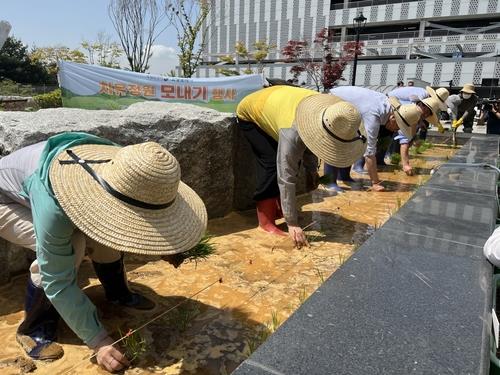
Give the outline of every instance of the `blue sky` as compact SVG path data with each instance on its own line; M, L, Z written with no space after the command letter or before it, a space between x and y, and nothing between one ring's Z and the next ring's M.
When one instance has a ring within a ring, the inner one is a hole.
M119 42L117 35L109 18L107 9L109 0L0 0L0 20L8 21L12 27L10 35L20 39L24 44L28 44L30 48L34 46L41 47L63 45L72 48L78 48L83 40L95 40L98 33L102 31L111 36L112 40ZM150 64L150 73L168 73L177 63L175 30L171 27L157 39L153 50L154 54Z

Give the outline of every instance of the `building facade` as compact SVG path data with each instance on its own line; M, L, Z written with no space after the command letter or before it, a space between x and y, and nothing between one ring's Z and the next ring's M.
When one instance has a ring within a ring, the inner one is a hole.
M423 85L458 87L470 81L493 94L500 78L500 0L366 0L362 1L340 0L212 0L213 10L207 22L207 42L204 49L204 61L198 72L198 77L218 76L217 70L221 68L220 56L234 54L234 45L240 40L250 49L255 41L264 41L277 47L266 59L264 72L267 77L285 79L291 78L289 71L291 65L285 63L280 52L289 40L313 40L316 33L326 27L335 32L336 49L340 49L343 42L355 40L353 20L361 11L367 19L366 26L360 31L360 39L364 44L363 53L358 62L355 84L369 86L393 86L399 81L415 80ZM348 84L352 77L352 63L344 72L344 80L338 84ZM306 86L312 84L304 77Z

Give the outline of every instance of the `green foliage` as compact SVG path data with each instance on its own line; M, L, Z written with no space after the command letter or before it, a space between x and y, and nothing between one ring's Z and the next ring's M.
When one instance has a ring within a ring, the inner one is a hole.
M401 161L401 155L398 153L392 153L390 156L390 160L391 164L395 165L399 165Z
M196 263L200 260L205 260L211 255L215 253L215 247L210 241L213 237L213 235L205 234L197 245L191 249L185 252L178 254L182 257L183 261L193 261Z
M25 85L17 83L9 79L0 80L0 94L8 96L32 96L32 89L31 85Z
M9 37L3 46L0 50L0 80L8 79L15 82L23 84L41 84L43 83L52 84L57 82L55 76L50 76L50 75L41 61L33 60L27 51L28 47L24 45L21 41L13 37Z
M123 53L123 49L115 42L111 42L111 38L103 32L98 32L96 41L83 41L81 44L82 48L87 51L87 56L89 64L95 64L106 67L115 68L120 68L118 60Z
M140 336L138 332L131 334L128 333L124 335L119 329L120 337L125 337L122 341L122 345L124 349L125 353L124 353L127 358L130 362L134 362L147 352L147 345L145 339Z
M62 107L61 89L57 89L53 91L45 94L43 94L34 96L34 99L37 104L40 108L55 108Z
M79 63L87 63L87 59L83 52L77 49L72 50L67 47L63 46L56 46L52 47L35 48L31 53L30 58L34 61L38 62L44 65L51 76L56 76L58 71L57 61L62 60L69 61Z

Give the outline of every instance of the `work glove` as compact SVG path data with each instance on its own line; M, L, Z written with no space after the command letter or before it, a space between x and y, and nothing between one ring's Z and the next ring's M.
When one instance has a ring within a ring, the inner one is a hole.
M452 125L453 129L456 129L463 124L463 119L461 118L458 120L453 120Z

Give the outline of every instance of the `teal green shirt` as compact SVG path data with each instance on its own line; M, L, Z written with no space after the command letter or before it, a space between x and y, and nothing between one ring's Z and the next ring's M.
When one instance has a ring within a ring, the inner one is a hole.
M37 170L23 183L23 195L29 198L32 210L33 222L36 238L36 250L42 281L43 288L48 298L70 328L88 345L92 347L107 334L98 318L96 308L88 298L77 285L77 271L75 267L75 257L71 242L72 235L75 227L62 209L53 193L49 177L49 170L53 158L66 149L83 144L113 144L111 141L84 133L63 133L49 138L41 155Z

